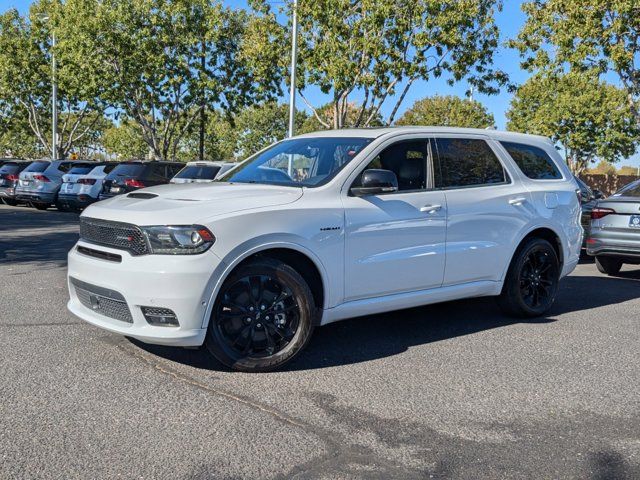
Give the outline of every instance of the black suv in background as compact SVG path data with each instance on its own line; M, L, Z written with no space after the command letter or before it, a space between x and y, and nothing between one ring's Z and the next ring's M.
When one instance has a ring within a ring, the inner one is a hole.
M184 167L184 163L178 162L171 162L152 161L148 162L124 162L120 164L109 173L105 178L99 198L101 200L142 188L169 183L170 179Z
M15 189L19 180L19 174L30 165L31 161L21 161L3 160L0 166L0 199L5 203L12 206L17 204L15 197Z

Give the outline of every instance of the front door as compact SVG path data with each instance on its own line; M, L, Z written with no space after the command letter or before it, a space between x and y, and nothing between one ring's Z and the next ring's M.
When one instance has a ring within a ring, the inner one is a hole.
M346 242L345 253L345 301L440 287L443 281L445 257L446 223L447 211L444 192L430 190L432 182L429 139L400 140L383 149L362 169L385 169L393 171L397 175L399 188L397 192L377 195L344 197ZM361 171L352 186L356 186L361 176Z

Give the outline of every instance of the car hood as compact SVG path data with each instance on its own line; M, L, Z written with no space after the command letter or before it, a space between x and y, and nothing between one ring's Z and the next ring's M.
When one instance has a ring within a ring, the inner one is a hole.
M117 196L94 204L84 211L83 216L143 225L192 224L202 222L214 217L244 210L283 205L297 201L303 194L303 188L281 186L214 182L205 184L169 184L137 190L131 193Z

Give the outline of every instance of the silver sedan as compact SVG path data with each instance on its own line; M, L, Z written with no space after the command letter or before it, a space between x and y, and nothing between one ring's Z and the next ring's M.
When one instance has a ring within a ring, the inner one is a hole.
M588 254L595 257L598 270L609 275L614 275L618 273L624 263L631 264L640 264L640 179L626 186L611 196L598 202L591 212L591 227L589 237L586 242Z

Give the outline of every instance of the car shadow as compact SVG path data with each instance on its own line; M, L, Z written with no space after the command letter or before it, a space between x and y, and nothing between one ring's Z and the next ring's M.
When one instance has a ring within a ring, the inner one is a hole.
M619 303L638 298L640 294L640 270L632 272L623 272L623 278L599 276L571 276L563 279L556 303L546 317L531 319L515 319L502 313L492 298L480 298L450 302L351 319L317 328L307 348L283 369L288 371L315 369L358 363L398 355L415 346L436 342L520 323L525 323L536 329L544 324L557 321L557 317L566 313L577 312ZM169 360L198 368L213 370L228 370L210 356L204 349L190 350L150 345L131 340L142 349Z
M49 212L41 212L25 208L0 208L0 265L13 265L31 263L44 263L62 266L66 265L68 252L78 240L78 215L69 213Z

